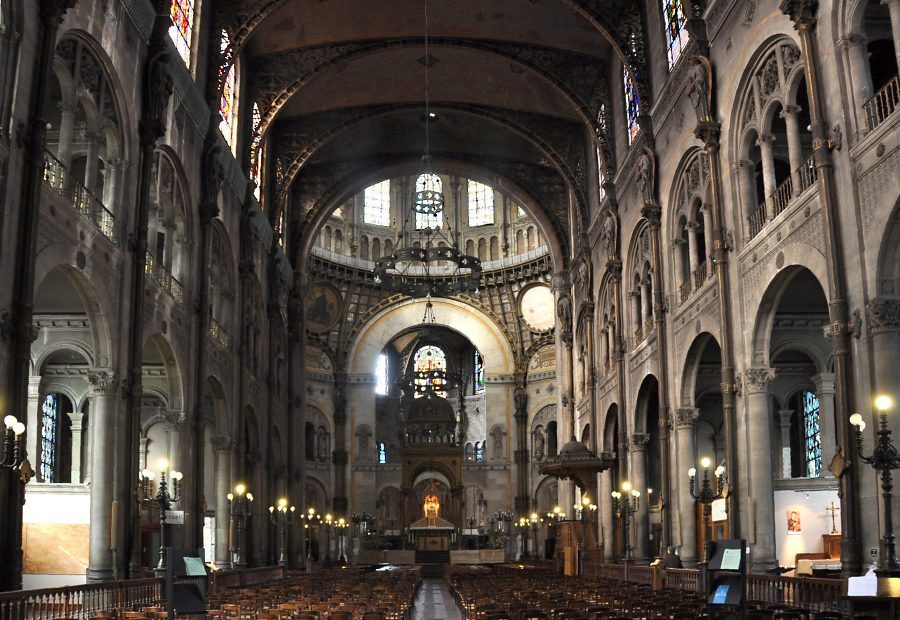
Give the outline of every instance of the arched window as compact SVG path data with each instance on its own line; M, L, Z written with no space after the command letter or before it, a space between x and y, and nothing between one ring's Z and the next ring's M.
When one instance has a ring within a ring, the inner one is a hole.
M447 368L446 356L443 350L436 346L428 345L420 348L416 353L414 359L414 367L417 374L415 381L417 388L416 397L420 396L419 387L424 388L430 381L435 394L442 397L446 395L445 389L446 385L446 376L434 376L430 378L418 376L418 373L429 373L435 371L442 371L446 372Z
M804 475L811 478L819 476L822 468L822 454L820 424L820 403L816 395L806 390L801 396L804 442Z
M259 203L261 200L261 189L263 181L263 163L264 155L262 147L262 137L260 133L261 117L261 113L258 104L254 103L252 109L252 130L250 144L250 175L251 179L255 184L254 195Z
M45 482L52 483L57 481L56 473L57 465L57 451L59 440L59 400L57 394L51 393L46 396L42 405L41 432L40 478Z
M387 464L387 452L386 447L384 442L377 442L378 458L378 464Z
M483 393L485 388L485 372L484 361L479 352L476 349L474 356L474 388L475 394Z
M375 390L377 395L387 395L388 391L388 360L386 354L381 354L377 357L375 372Z
M668 59L668 65L670 69L675 65L688 42L689 36L686 27L686 18L683 9L681 0L662 0L663 17L666 34L666 39Z
M185 64L190 68L194 18L194 10L195 0L171 0L170 7L170 15L173 23L169 30L169 34L174 43L175 47Z
M385 180L365 188L364 197L364 223L369 224L383 226L390 226L390 180Z
M227 71L223 77L220 92L219 112L221 116L219 129L228 144L234 152L236 141L236 78L236 59L232 59ZM230 44L230 38L224 30L221 35L221 52L224 54Z
M468 202L469 226L479 226L483 225L494 224L494 197L492 188L476 181L468 180Z
M305 459L308 461L314 461L316 458L316 433L314 425L310 422L306 422L305 427L305 446L304 444L305 452Z
M416 181L416 192L429 191L442 192L442 182L439 176L435 174L420 174ZM417 211L415 224L417 230L428 228L436 229L442 227L443 219L443 212L439 212L433 215L418 213Z
M635 88L633 80L626 68L623 68L625 103L627 130L629 145L633 142L640 129L638 122L639 106L638 96Z

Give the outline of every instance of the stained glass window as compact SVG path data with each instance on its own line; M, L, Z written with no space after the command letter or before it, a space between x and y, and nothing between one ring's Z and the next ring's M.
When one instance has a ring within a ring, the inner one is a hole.
M596 153L597 157L598 177L598 188L599 195L600 201L605 197L605 193L604 182L605 182L604 173L603 162L600 149L597 146Z
M377 442L378 458L378 464L387 464L387 456L386 447L384 442Z
M439 176L435 174L420 174L416 181L416 192L429 190L431 191L442 192L442 182ZM428 228L436 229L442 227L443 219L443 211L433 215L423 214L416 212L416 230Z
M41 435L40 476L43 481L49 483L55 482L57 461L57 445L59 410L58 394L51 394L46 395L42 408Z
M254 103L252 109L252 122L250 146L250 174L251 180L255 182L254 195L258 201L261 201L262 171L263 163L262 137L260 133L261 129L261 113L258 104Z
M626 69L623 69L627 127L629 144L631 144L638 133L640 129L638 122L639 108L639 102L637 92L634 85L634 81Z
M812 393L807 391L802 393L803 421L804 445L805 448L804 457L805 466L804 471L806 477L818 477L822 468L822 453L820 427L820 406L819 399Z
M235 112L236 64L236 60L229 65L227 72L223 78L223 82L221 86L219 110L221 119L219 128L227 143L234 151L235 139L236 116ZM223 31L221 37L221 50L223 54L227 49L230 44L230 40L226 32Z
M517 206L517 212L516 210L517 216L515 217L520 218L528 216L526 212L521 206Z
M494 223L494 197L492 188L476 181L468 180L468 202L469 226L480 226Z
M447 368L447 363L446 356L443 350L436 346L428 345L420 348L416 353L414 359L414 368L417 373L421 372L442 371L446 372ZM417 376L415 379L416 386L423 386L427 385L430 379L435 394L442 397L446 395L445 389L446 381L446 377L421 378ZM417 397L421 395L417 389L416 394Z
M476 442L475 447L475 462L484 462L484 442Z
M185 64L190 68L194 13L194 8L195 0L171 0L170 7L170 13L172 24L169 29L169 34L178 52Z
M385 180L365 188L364 197L364 223L369 224L383 226L390 226L390 180Z
M687 45L689 37L686 27L686 18L682 6L681 0L662 0L663 17L666 33L666 38L669 68L671 69L678 60L685 46Z
M377 357L375 372L375 388L376 394L383 395L387 395L388 391L388 362L386 354L381 354Z
M479 352L476 349L474 357L474 378L475 392L476 394L483 393L485 388L485 374L484 361Z

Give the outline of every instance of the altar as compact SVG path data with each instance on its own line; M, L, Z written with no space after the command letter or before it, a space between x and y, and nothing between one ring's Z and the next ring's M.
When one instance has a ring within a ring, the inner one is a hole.
M415 560L416 564L449 564L451 536L455 530L455 525L439 516L440 503L437 495L432 493L426 496L424 504L424 517L409 526L410 535L414 537Z

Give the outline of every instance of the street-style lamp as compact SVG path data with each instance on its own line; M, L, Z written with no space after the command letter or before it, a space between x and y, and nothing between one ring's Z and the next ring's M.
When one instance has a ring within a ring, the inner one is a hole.
M226 496L230 504L230 515L232 520L234 535L232 554L232 568L241 568L247 565L244 557L243 542L246 521L251 515L251 505L253 501L253 495L247 489L245 483L238 483L234 488L233 493L228 493Z
M326 547L324 555L324 559L327 563L331 560L330 555L330 547L331 533L332 527L337 524L332 515L329 512L324 518L326 533Z
M900 468L900 454L891 439L892 431L888 428L887 411L894 408L894 400L888 395L880 395L875 398L874 403L879 419L878 439L871 455L865 457L862 433L866 425L860 414L856 413L850 416L850 422L856 429L857 452L860 460L864 463L869 464L880 474L884 515L884 532L880 542L880 550L876 573L879 577L900 577L900 562L897 558L892 518L892 470Z
M615 518L620 519L622 522L624 541L624 550L623 561L630 561L634 559L629 534L629 524L630 518L639 510L640 496L640 492L632 487L630 483L626 481L621 484L622 492L616 491L611 492L615 514Z
M725 497L725 467L720 465L715 469L714 474L716 481L715 491L713 490L709 476L709 468L712 462L707 456L700 460L703 471L703 479L698 492L696 488L696 477L697 471L695 467L691 467L688 471L690 482L689 492L692 498L698 503L702 504L703 519L704 527L708 528L711 540L714 532L712 527L711 516L711 504L715 501ZM703 563L708 561L706 549L704 544Z
M337 534L338 544L338 562L347 563L348 559L346 553L346 535L350 525L344 517L340 517L334 522L334 526L338 530Z
M5 427L3 431L2 446L2 456L0 456L0 467L14 469L22 465L25 458L25 425L12 415L7 415L4 419Z
M279 545L279 555L278 566L287 567L287 561L285 552L286 544L286 533L287 527L294 523L295 515L295 506L289 504L287 498L280 498L277 503L277 506L269 506L270 521L276 526Z
M157 464L159 479L155 495L153 491L153 482L157 473L147 468L143 469L139 474L138 503L149 508L154 506L159 509L160 531L160 542L159 559L155 570L160 571L166 570L166 525L166 513L170 508L172 503L180 500L180 484L183 477L182 473L174 470L168 473L172 483L172 493L169 492L167 479L168 460L160 459Z
M306 554L306 572L311 574L312 568L313 558L311 540L311 527L313 522L321 522L321 515L317 514L315 508L310 507L305 514L301 515L301 519L304 519L305 541L307 553Z
M537 560L539 557L537 546L537 536L538 524L543 521L536 512L530 514L528 521L531 529L532 545L532 552L530 557Z

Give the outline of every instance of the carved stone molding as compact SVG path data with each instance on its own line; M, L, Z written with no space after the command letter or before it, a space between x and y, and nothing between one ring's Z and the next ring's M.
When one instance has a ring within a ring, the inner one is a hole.
M775 378L776 374L775 369L766 367L755 367L749 368L745 371L745 383L748 393L752 394L757 393L767 393L769 385Z
M675 420L676 428L680 430L685 429L693 429L695 423L699 416L699 410L695 408L680 408L675 411Z
M221 435L217 435L212 438L212 446L215 451L219 452L229 450L232 446L232 440L229 436Z
M646 447L649 442L650 436L648 433L636 433L631 436L631 447L630 445L632 451L644 451Z
M118 386L115 373L109 369L93 369L88 372L87 378L91 386L91 395L95 397L102 396L110 396L114 395Z
M866 319L869 330L873 333L878 333L892 331L900 331L900 299L891 299L877 298L866 304Z

